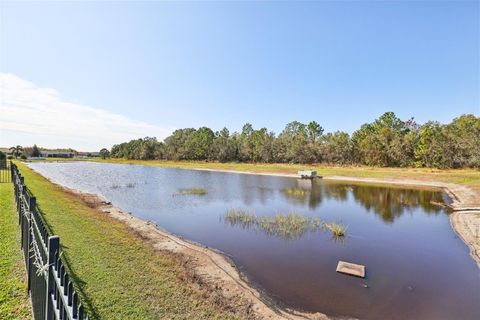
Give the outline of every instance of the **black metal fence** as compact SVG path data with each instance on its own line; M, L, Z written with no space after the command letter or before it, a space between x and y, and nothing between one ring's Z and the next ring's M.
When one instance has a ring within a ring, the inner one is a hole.
M82 320L88 318L70 279L61 258L60 241L58 236L50 236L45 223L36 205L36 199L30 192L24 183L24 179L19 172L16 164L10 163L11 179L14 185L16 203L21 233L21 245L23 250L27 274L28 288L31 298L34 320Z
M11 182L11 178L10 161L7 161L7 159L0 159L0 183L2 183Z

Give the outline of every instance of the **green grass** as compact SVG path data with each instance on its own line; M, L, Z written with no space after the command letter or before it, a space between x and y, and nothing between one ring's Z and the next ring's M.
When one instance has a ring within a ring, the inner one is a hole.
M38 205L52 233L59 235L64 257L68 262L68 267L91 319L225 319L246 318L240 311L236 313L226 306L188 271L186 266L192 263L166 252L156 251L125 225L88 206L77 197L35 173L23 164L17 162L26 183L37 199Z
M13 187L12 183L0 183L0 319L32 319L30 303L27 292L26 279L26 275L22 252L20 248L20 231L18 225L18 217L15 209Z
M205 188L197 187L195 188L191 188L183 189L179 190L179 194L182 195L205 195L208 193L206 189Z

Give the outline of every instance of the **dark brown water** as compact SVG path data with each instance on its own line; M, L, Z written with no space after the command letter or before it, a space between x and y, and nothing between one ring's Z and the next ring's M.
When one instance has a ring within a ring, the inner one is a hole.
M319 180L311 181L291 178L159 168L142 166L89 163L31 163L31 167L44 175L65 186L103 195L116 205L140 217L151 220L173 233L225 252L254 283L284 305L308 311L319 311L336 317L356 317L364 319L480 319L480 273L466 246L452 230L447 211L430 203L445 201L443 193L424 189L411 189L331 182ZM340 222L348 226L347 235L344 239L335 238L323 228L307 228L286 232L282 230L272 232L253 223L239 223L225 218L225 213L232 208L248 210L259 217L272 216L278 213L295 212L309 219L318 218L326 222ZM334 272L339 259L366 265L367 274L365 279L351 277ZM178 195L180 189L202 187L209 191L207 195ZM294 194L287 190L298 190Z

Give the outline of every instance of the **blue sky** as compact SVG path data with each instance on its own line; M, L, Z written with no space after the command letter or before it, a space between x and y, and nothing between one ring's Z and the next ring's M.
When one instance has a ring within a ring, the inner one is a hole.
M413 116L420 124L430 119L446 122L463 113L480 114L480 7L478 1L361 2L96 2L1 2L0 69L5 92L0 111L1 134L0 145L36 143L47 146L70 146L82 149L93 149L147 134L163 137L174 128L208 126L217 131L224 126L237 131L246 122L278 132L290 121L318 121L327 131L342 130L350 133L364 123L371 121L386 111L395 111L403 120ZM27 123L12 119L13 109L20 110L18 96L23 97L22 113L37 107L37 115ZM109 115L120 117L116 123L106 123L102 131L102 121L108 122ZM41 111L58 102L57 109ZM122 133L115 132L121 125L126 129ZM41 115L51 111L51 116L45 119ZM18 88L29 88L27 94ZM62 128L66 121L70 129ZM76 119L84 124L77 127ZM91 108L74 111L85 106Z

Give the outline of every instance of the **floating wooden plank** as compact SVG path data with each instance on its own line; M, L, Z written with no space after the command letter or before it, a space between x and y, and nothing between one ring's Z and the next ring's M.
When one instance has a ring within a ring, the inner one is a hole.
M347 262L343 261L339 261L336 270L337 272L358 277L364 278L365 276L365 266L357 264Z

